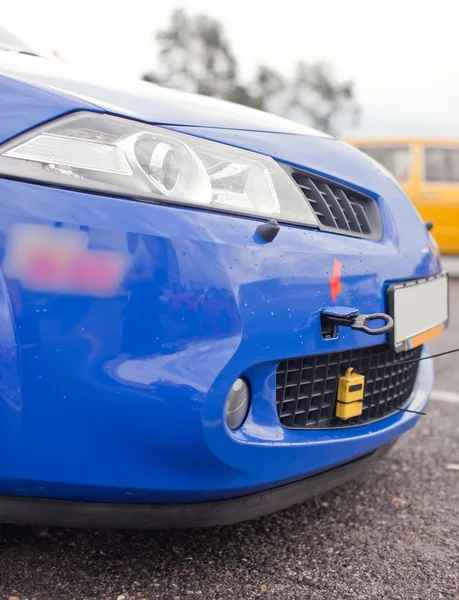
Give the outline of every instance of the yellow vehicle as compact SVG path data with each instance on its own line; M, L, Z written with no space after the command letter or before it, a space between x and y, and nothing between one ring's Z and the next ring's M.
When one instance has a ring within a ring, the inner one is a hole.
M432 221L434 225L432 232L443 254L459 254L459 140L447 139L381 138L348 139L347 142L365 152L391 172L400 183L419 211L424 221Z

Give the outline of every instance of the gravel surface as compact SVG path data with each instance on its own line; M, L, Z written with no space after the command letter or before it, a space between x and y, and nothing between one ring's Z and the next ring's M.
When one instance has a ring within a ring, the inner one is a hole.
M177 532L104 532L0 527L0 598L14 600L100 599L119 600L146 599L177 600L198 598L203 600L302 599L347 600L387 599L396 600L459 599L459 471L453 467L459 464L459 403L434 401L417 427L404 436L390 453L366 476L320 498L274 515L247 523L218 529ZM436 360L438 389L459 392L459 354ZM459 345L459 280L452 283L451 306L453 313L449 330L431 349L438 352Z
M431 342L430 347L432 354L443 352L459 347L459 278L450 279L450 321L447 329L441 337ZM459 394L459 353L456 353L435 359L435 388L441 390L446 390ZM456 406L459 414L459 405Z

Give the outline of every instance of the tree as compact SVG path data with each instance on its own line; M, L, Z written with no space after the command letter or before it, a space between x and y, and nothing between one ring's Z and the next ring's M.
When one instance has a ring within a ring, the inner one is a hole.
M255 99L261 109L273 112L283 112L279 108L281 105L278 98L283 95L288 87L288 81L275 70L262 64L258 68L249 86L251 91L251 97ZM277 103L272 101L277 99Z
M205 15L188 16L182 8L172 12L170 25L155 35L159 48L157 69L143 75L144 80L179 89L219 98L304 121L326 132L335 133L344 119L357 120L359 109L355 99L354 84L350 81L338 82L331 66L321 62L310 64L301 61L297 63L293 77L287 78L268 66L259 66L252 80L245 84L240 80L237 62L220 22Z
M229 44L224 35L222 25L217 21L204 15L193 17L188 16L182 9L177 9L172 15L169 27L158 32L156 37L159 47L159 65L157 70L144 75L144 79L160 83L165 86L220 98L226 98L233 93L235 88L238 84L237 77L237 64Z
M288 107L285 112L303 114L305 118L310 119L316 128L334 134L338 128L337 123L346 119L356 122L360 113L360 109L355 100L354 84L350 81L338 82L331 66L325 63L320 62L310 65L302 61L297 63L295 74L290 86L287 103Z

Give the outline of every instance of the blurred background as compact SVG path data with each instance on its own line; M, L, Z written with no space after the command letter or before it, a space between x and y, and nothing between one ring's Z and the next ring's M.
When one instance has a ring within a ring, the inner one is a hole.
M229 2L206 0L184 0L179 4L133 0L117 3L107 0L80 0L76 4L55 0L2 0L0 25L26 41L40 53L53 54L77 67L113 79L143 78L170 86L228 99L290 117L342 136L459 136L459 0L372 0L284 1L280 3L233 0Z

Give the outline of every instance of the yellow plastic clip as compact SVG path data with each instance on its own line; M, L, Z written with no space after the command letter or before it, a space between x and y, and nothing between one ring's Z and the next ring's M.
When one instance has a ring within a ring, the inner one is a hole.
M346 371L344 376L339 377L336 407L336 416L341 419L346 420L358 416L362 413L364 392L365 377L354 372L353 368L349 367Z

